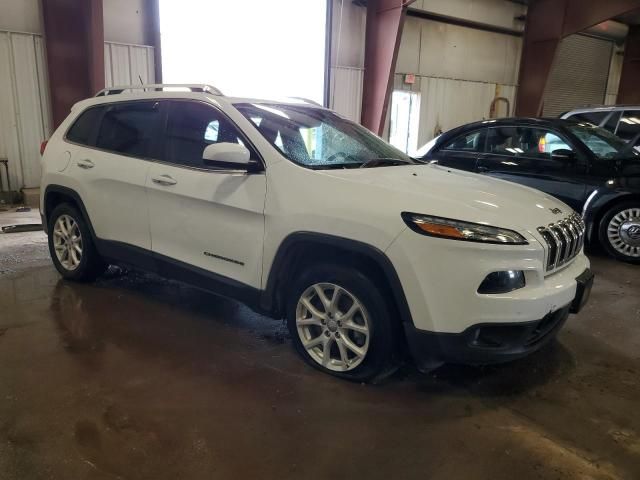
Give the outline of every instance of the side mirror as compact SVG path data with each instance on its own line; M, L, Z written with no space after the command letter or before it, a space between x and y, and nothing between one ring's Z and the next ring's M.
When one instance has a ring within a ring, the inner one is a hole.
M572 162L576 160L576 155L574 151L567 149L556 149L551 154L551 158L554 160L569 162Z
M250 158L250 151L244 146L239 144L226 142L210 144L204 149L202 158L206 163L224 168L235 169L242 169L249 170L251 166L255 164Z

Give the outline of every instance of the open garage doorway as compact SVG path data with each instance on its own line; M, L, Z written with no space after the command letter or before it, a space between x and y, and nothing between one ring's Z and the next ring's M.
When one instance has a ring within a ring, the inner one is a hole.
M163 79L165 83L205 83L214 85L226 95L262 98L301 97L324 103L326 22L327 0L275 0L267 2L263 0L244 0L240 2L230 2L226 0L160 0L160 16L162 43Z

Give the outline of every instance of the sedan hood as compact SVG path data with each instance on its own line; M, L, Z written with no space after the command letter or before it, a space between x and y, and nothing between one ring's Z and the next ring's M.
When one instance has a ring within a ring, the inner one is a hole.
M481 175L434 165L408 165L404 166L322 171L327 175L353 184L354 190L366 189L377 190L377 193L366 192L366 198L375 198L376 207L380 203L379 208L391 208L395 211L407 211L438 216L514 229L534 231L540 226L555 222L572 214L573 210L562 202L539 191L509 182Z

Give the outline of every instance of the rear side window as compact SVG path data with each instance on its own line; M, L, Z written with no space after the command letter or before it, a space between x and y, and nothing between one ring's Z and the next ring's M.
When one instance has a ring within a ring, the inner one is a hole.
M598 126L603 122L610 112L608 111L596 111L592 112L586 112L575 114L569 117L573 120L583 121L584 122L588 122Z
M94 107L86 110L82 113L68 131L66 136L66 140L83 145L89 145L98 122L104 110L104 107Z
M637 135L640 133L640 110L625 110L620 120L616 134L618 136L624 140L629 141L633 139Z
M150 157L150 147L155 126L160 114L159 102L154 101L148 102L135 102L124 104L115 104L108 107L101 124L96 141L96 147L105 150L132 156L143 157Z
M452 140L442 148L442 151L452 151L475 152L484 152L486 129L483 129L460 136Z

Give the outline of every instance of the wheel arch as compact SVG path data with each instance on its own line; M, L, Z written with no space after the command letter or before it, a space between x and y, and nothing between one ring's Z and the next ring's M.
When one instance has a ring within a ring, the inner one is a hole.
M402 322L413 324L411 313L399 278L394 266L387 256L382 251L371 245L359 241L331 235L312 232L297 232L289 235L284 239L278 249L268 275L266 287L263 291L261 298L261 305L264 310L272 312L274 316L280 316L284 314L284 307L286 300L286 291L297 272L303 265L335 259L339 255L344 257L338 260L360 268L367 273L376 276L375 280L391 292L390 298L394 308Z
M600 200L602 201L596 203L588 212L585 212L585 221L588 227L588 241L590 242L599 241L598 237L599 233L600 224L603 218L608 211L615 206L630 201L637 201L640 206L640 193L621 193L615 196L606 198L601 196Z
M58 185L48 185L45 190L43 206L45 211L41 212L43 222L43 227L47 232L49 216L56 206L62 203L70 203L79 209L82 216L88 227L94 240L96 237L95 232L92 225L84 204L80 196L77 192L70 188Z

